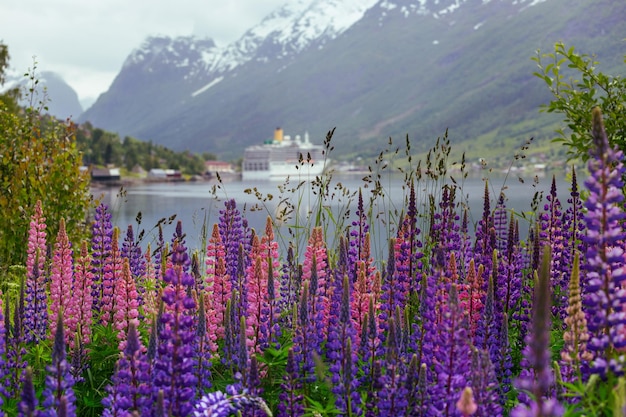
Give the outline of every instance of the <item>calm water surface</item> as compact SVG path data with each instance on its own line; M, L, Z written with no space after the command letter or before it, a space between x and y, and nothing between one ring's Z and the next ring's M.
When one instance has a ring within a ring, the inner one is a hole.
M125 234L128 226L132 224L136 237L142 229L145 233L141 243L154 242L157 236L156 224L162 219L173 219L172 223L167 221L163 224L164 239L169 241L174 231L177 220L181 220L187 244L191 248L201 248L205 229L209 234L213 224L219 221L219 212L227 199L234 199L239 209L252 227L262 234L267 216L280 220L279 207L284 207L287 200L298 208L298 224L310 225L312 220L307 221L320 205L319 187L307 183L296 189L295 183L284 186L278 182L249 182L233 181L221 184L209 182L153 183L129 186L121 190L117 188L93 189L93 195L111 208L113 224L121 229L121 235ZM371 205L372 185L364 182L360 176L334 178L328 192L328 197L322 200L323 210L327 224L345 226L355 219L356 201L355 193L361 188L366 211L371 208L374 221L372 233L386 238L395 231L395 220L404 207L408 192L401 178L386 179L382 183L381 195ZM547 175L535 183L531 178L522 183L515 177L504 178L491 176L489 183L492 209L495 205L497 197L503 188L506 198L506 206L518 213L530 211L532 199L536 192L544 192L544 197L549 192L552 175ZM474 225L482 214L485 183L482 178L467 178L461 185L462 198L457 192L456 202L461 201L469 207L470 221ZM432 184L420 183L417 188L417 199L422 211L426 214L427 195L440 188ZM569 184L563 179L559 179L557 188L560 200L565 204L569 195ZM277 233L288 233L285 224L295 224L295 214L278 228ZM528 222L522 219L520 223L520 232L526 235ZM255 196L254 187L259 194ZM267 194L273 195L271 201Z

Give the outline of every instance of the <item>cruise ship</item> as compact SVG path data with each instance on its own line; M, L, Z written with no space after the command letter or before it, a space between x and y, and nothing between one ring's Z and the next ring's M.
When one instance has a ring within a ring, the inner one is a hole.
M288 176L292 178L313 177L322 173L327 162L322 146L312 144L309 139L308 133L304 133L304 139L297 135L293 139L288 135L284 135L282 128L276 128L273 140L269 140L262 144L250 146L245 149L242 166L242 180L264 180L268 179L285 180Z

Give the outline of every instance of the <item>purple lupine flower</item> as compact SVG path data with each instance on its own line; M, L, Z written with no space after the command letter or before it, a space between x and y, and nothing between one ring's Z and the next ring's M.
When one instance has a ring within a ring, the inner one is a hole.
M521 403L512 411L511 415L516 417L529 416L545 417L560 416L564 411L558 402L550 397L550 391L554 381L551 366L550 337L550 326L551 316L550 305L551 301L550 280L550 266L551 262L550 247L546 246L544 250L543 259L538 276L538 280L534 291L533 308L533 323L532 331L527 337L522 366L523 370L516 383L518 389L531 393L533 397L532 401L525 395L521 395Z
M509 238L508 227L509 226L504 192L501 192L494 210L493 221L496 239L496 244L495 248L501 253L505 253L507 248L507 243Z
M127 258L129 261L130 271L132 276L136 283L138 291L138 300L139 304L142 304L144 291L143 279L145 278L146 270L146 261L139 241L135 239L132 225L128 225L127 232L122 245L121 254L123 258Z
M361 369L363 374L362 385L368 385L371 390L374 383L373 366L376 359L376 352L378 351L379 339L378 334L379 332L377 324L374 297L372 294L369 299L369 310L365 313L364 320L364 324L361 329L360 342L358 351L361 364L362 364Z
M331 380L333 384L332 391L335 395L335 403L340 412L346 415L360 415L360 395L357 390L359 383L357 376L357 357L352 347L355 342L356 332L352 324L350 309L351 284L348 275L344 275L342 280L336 279L331 306L331 311L339 311L339 316L333 315L330 319L326 349L326 354L330 363Z
M28 240L27 259L26 263L27 267L26 296L24 320L24 331L27 343L34 342L39 342L45 339L48 325L47 308L46 278L45 271L47 248L47 240L45 218L42 211L41 202L38 200L35 207L34 213L31 217Z
M299 417L304 415L303 395L300 392L302 385L299 378L298 367L295 362L293 348L289 348L286 365L285 372L281 386L281 391L279 395L279 403L277 407L277 417Z
M70 366L66 359L66 349L63 322L63 313L61 310L57 316L56 330L52 352L52 361L50 365L46 367L47 372L42 404L43 408L39 415L43 417L56 417L60 410L64 408L67 416L76 416L74 390L73 392L74 379L70 371Z
M583 215L583 203L580 197L576 176L576 172L574 166L572 166L572 181L570 195L567 201L569 205L564 213L562 222L565 231L566 243L569 254L568 258L572 263L576 252L582 253L586 253L586 246L583 241L583 237L585 229L585 225Z
M544 212L539 216L541 227L540 237L543 244L550 244L552 255L551 276L553 292L553 314L562 320L565 316L565 310L567 303L567 288L569 277L571 273L571 260L569 256L571 253L566 241L563 219L562 207L557 195L556 180L553 175L550 193L546 198L548 202L544 206Z
M425 274L422 278L422 283L420 287L418 314L415 315L415 319L413 325L413 330L411 334L409 344L411 348L417 355L417 361L420 365L425 364L430 370L432 363L435 347L437 330L435 309L437 279L434 274Z
M280 279L280 287L279 310L282 311L291 311L298 302L298 295L300 291L300 284L302 277L302 269L295 258L293 245L290 243L287 252L286 260L283 264L282 269L282 273ZM289 328L293 327L295 323L291 323L291 314L287 314L281 318L281 322Z
M456 284L451 284L446 307L440 324L441 330L437 336L437 344L439 348L434 351L433 365L437 380L431 388L432 410L438 410L445 416L453 415L459 394L467 384L467 376L469 372L470 350L467 337L468 329L464 314L458 303L457 290Z
M397 332L397 326L393 315L388 321L389 329L388 336L386 340L387 345L385 354L386 356L380 367L385 369L378 377L378 385L380 388L376 395L378 416L385 417L391 417L405 414L408 403L408 391L406 385L406 376L401 359L398 355L399 350Z
M312 320L310 312L309 293L309 281L304 281L302 287L300 303L298 307L297 316L297 322L295 326L293 341L294 358L300 369L300 377L302 381L309 382L314 379L313 368L314 370L314 355L318 350L320 344L319 335L316 331L314 320Z
M226 393L219 391L210 393L204 396L196 403L192 414L197 417L226 417L244 411L242 415L249 416L256 415L256 410L262 410L267 416L271 416L271 412L263 399L250 393L246 389L242 389L235 384L226 387Z
M195 336L193 327L195 302L187 293L187 289L194 285L193 277L187 272L189 265L189 257L183 242L182 226L179 220L172 248L171 260L172 265L166 272L164 278L168 286L163 291L163 300L165 307L161 320L163 327L160 331L159 336L158 355L154 363L153 380L155 388L155 394L163 390L165 412L178 416L186 416L191 413L193 406L190 400L195 397L196 376L194 375L195 357L193 350L193 341Z
M243 244L245 238L240 211L237 209L235 199L225 201L225 208L220 211L219 223L218 226L225 252L226 268L226 272L232 281L232 288L242 294L242 288L239 288L237 280L238 274L238 268L239 246Z
M476 417L492 417L502 416L503 410L502 406L503 400L501 397L494 367L487 351L480 349L472 349L471 360L471 369L469 381L477 407L476 413Z
M365 256L369 256L370 255L365 253L365 237L369 230L369 226L363 204L362 190L359 187L356 213L357 219L351 223L351 227L349 230L349 234L348 265L350 276L354 282L357 278L356 269L358 261L363 260Z
M197 318L196 335L194 340L195 346L194 350L195 350L197 357L196 370L195 370L198 383L198 395L202 395L207 389L211 387L211 343L210 336L207 332L207 320L205 310L205 294L201 292L198 297L199 301L199 305Z
M111 221L111 214L105 204L101 204L96 207L94 215L94 221L92 225L92 242L91 246L92 254L92 269L94 276L92 296L93 298L93 304L95 311L100 311L103 291L103 284L106 264L110 262L111 244L113 237L113 227Z
M22 390L19 403L18 404L18 417L36 417L40 415L38 408L38 401L33 383L33 377L32 368L28 367L24 374L22 386Z
M474 344L476 348L488 351L493 364L501 364L502 347L500 343L503 339L500 333L502 329L502 325L503 315L499 314L496 301L495 280L494 275L497 275L497 262L494 260L491 264L495 266L493 273L489 277L486 297L481 319L479 321L478 327L476 332Z
M385 331L389 328L389 322L395 311L396 307L404 308L406 301L406 289L407 284L404 273L396 273L397 239L391 238L389 244L389 253L386 268L383 274L380 299L380 311L379 316L381 332L379 334L381 348L385 345L386 337Z
M366 402L365 407L365 417L378 417L379 415L377 407L379 403L379 397L383 387L381 363L378 359L373 363L372 370L372 381L371 388L366 392L368 393Z
M20 287L20 296L15 305L13 317L14 322L11 327L9 317L10 317L9 304L6 304L5 313L5 344L6 360L5 365L8 372L6 383L6 389L10 398L18 395L23 370L27 367L26 355L27 353L24 343L25 339L22 323L24 308L24 286L22 279Z
M134 411L146 415L150 412L152 399L150 375L149 368L150 366L145 353L145 349L140 342L136 324L132 322L129 326L126 344L121 356L116 365L116 371L112 378L112 385L108 386L109 395L102 401L105 408L103 417L109 416L130 415Z
M593 144L590 149L588 168L591 175L584 183L590 191L585 204L586 209L585 218L587 227L585 239L587 246L587 269L583 287L588 327L591 337L587 347L594 354L594 359L590 366L590 372L604 376L609 372L619 375L623 374L622 366L616 359L616 352L626 347L626 312L624 308L626 293L622 287L626 277L626 267L624 263L624 242L626 242L626 232L621 224L626 217L622 207L624 196L622 192L624 169L622 152L611 148L604 129L600 110L596 107L593 111Z
M490 208L490 199L488 183L486 180L485 185L483 205L483 213L480 221L479 220L476 232L476 238L474 247L475 261L477 265L483 265L486 274L491 274L493 256L493 252L495 249L495 235L494 220Z

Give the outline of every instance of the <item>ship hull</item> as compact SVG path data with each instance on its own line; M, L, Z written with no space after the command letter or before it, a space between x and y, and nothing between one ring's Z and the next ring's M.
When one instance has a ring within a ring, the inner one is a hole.
M270 163L268 169L258 170L242 170L242 181L253 180L270 180L285 181L288 177L291 179L310 179L323 173L325 164L321 163L308 164L306 163L301 164L296 162L294 163L283 162L283 163L278 162L276 163Z

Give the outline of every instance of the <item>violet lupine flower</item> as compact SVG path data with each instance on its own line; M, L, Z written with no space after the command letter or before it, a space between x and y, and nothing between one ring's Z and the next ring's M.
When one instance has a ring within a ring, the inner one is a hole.
M195 395L196 377L194 373L195 362L193 348L193 341L195 336L193 327L195 302L187 293L186 289L194 285L193 277L187 272L189 264L189 258L186 248L183 243L182 226L180 220L177 226L176 238L173 243L171 257L172 267L166 271L165 280L168 284L163 293L163 300L166 308L160 320L163 326L159 334L158 356L154 363L153 381L156 395L159 390L163 391L165 412L178 416L186 416L191 413L193 406L190 401Z
M366 234L368 236L369 226L366 215L364 210L362 192L359 187L356 213L357 219L351 223L351 227L349 231L348 268L350 272L350 276L353 281L357 279L357 262L370 258L369 248L365 247Z
M33 377L32 368L28 367L24 374L20 399L18 406L18 417L36 417L40 415L38 408L38 401L33 383Z
M499 253L505 253L507 248L507 243L509 238L508 227L509 225L504 192L501 192L495 207L494 210L493 220L496 239L496 244L495 249L497 249Z
M224 327L224 343L222 359L222 364L227 365L233 374L235 369L239 369L239 357L238 355L240 351L239 347L240 337L240 317L243 317L240 313L240 305L238 299L239 296L237 292L233 292L226 305Z
M112 384L107 388L109 395L102 402L105 408L103 417L124 415L130 417L133 412L137 412L141 415L149 415L152 405L152 394L150 376L150 365L138 335L136 323L129 324L127 342L116 365L116 370L111 380Z
M101 321L105 326L113 323L116 308L115 287L119 281L123 280L123 260L118 242L119 234L119 229L115 226L111 242L109 257L104 264L101 287L102 291L100 301L100 317Z
M139 306L138 293L136 289L135 280L132 275L130 268L129 260L125 257L123 260L122 275L120 280L118 280L114 288L115 306L115 310L113 316L114 321L113 323L114 327L117 331L117 338L119 341L119 349L124 350L126 343L126 338L128 330L131 325L139 326L139 313L138 308Z
M92 254L92 260L94 279L92 294L94 311L99 311L101 307L101 303L103 292L103 286L106 264L110 262L111 247L113 236L113 227L111 221L111 214L106 205L101 204L96 207L94 215L94 221L92 225L92 242L91 246Z
M493 264L495 269L489 278L483 313L478 326L475 337L474 346L479 349L488 350L492 363L499 364L501 360L502 347L500 346L502 325L503 316L497 310L497 306L495 286L495 281L497 273L497 263L494 258Z
M483 205L483 213L480 221L479 220L476 232L476 239L474 249L476 263L483 265L486 274L491 274L493 256L493 252L495 249L495 233L494 220L490 208L490 199L488 183L486 180L485 185Z
M31 217L29 230L27 256L26 267L27 267L26 294L24 321L24 332L27 343L34 342L40 342L46 338L48 320L45 266L46 262L47 247L46 218L44 218L40 199L35 206L34 212Z
M271 412L263 399L250 393L246 389L242 389L235 384L226 387L226 392L218 391L210 393L202 397L195 405L193 412L193 416L200 417L228 417L234 414L249 416L256 416L258 410L263 411L265 415L271 416Z
M287 252L286 260L283 264L281 271L280 284L279 311L291 311L298 302L298 297L300 290L300 285L302 277L302 269L295 258L294 253L294 249L292 243L290 242ZM289 328L292 328L295 324L291 322L291 314L285 314L281 322Z
M332 391L335 395L335 404L343 415L360 415L360 395L357 390L359 383L357 376L358 362L356 354L351 347L355 344L356 332L352 324L350 312L350 278L345 274L342 280L336 279L331 306L331 311L339 311L339 315L334 315L330 318L328 334L326 345L326 354L330 364L331 381L333 384ZM339 282L343 283L340 287Z
M593 143L590 149L588 168L591 175L584 183L590 191L585 204L586 209L585 218L587 227L585 239L587 245L587 271L583 286L588 328L591 336L587 348L595 355L590 367L591 372L605 377L608 371L618 376L623 374L622 365L616 360L615 352L626 347L626 338L624 302L626 301L626 292L622 287L626 278L626 267L624 263L624 244L626 236L622 223L626 216L622 207L624 196L622 192L624 170L622 152L611 149L603 125L601 111L597 108L593 109Z
M219 223L218 226L224 249L225 254L224 258L226 262L226 272L231 280L233 289L242 294L242 288L237 287L237 274L239 251L239 246L244 243L245 237L240 213L236 206L235 199L225 201L225 208L220 211Z
M456 284L451 284L445 311L440 325L441 329L437 336L437 348L434 352L433 364L437 380L431 388L432 410L439 410L444 416L454 415L455 405L459 394L467 384L467 376L469 372L470 356L470 350L467 337L468 329L464 314L458 303L457 289Z
M444 253L446 263L449 259L449 256L453 253L458 254L461 247L460 244L461 241L459 232L460 228L458 222L460 218L455 210L455 192L456 188L445 185L443 189L441 200L439 204L440 211L434 213L431 228L432 234L429 238L434 246Z
M385 354L386 356L380 366L385 369L378 377L378 384L379 390L376 394L378 416L383 417L391 417L405 414L408 403L408 391L406 385L406 375L403 368L403 364L401 359L398 355L399 350L397 332L397 327L400 326L395 323L395 319L392 315L388 321L389 331L386 340L387 345Z
M21 279L19 297L15 305L13 315L13 326L10 325L10 315L9 304L7 303L5 309L5 346L6 360L5 365L8 372L6 380L6 389L10 397L15 397L19 391L23 370L27 367L24 329L22 324L24 312L24 284Z
M262 316L261 320L262 328L267 328L267 334L266 341L262 344L262 348L272 345L277 349L279 348L278 338L281 333L279 322L280 310L280 305L276 295L276 283L279 282L279 270L280 266L279 257L278 244L275 240L272 222L269 216L266 223L265 234L262 236L259 250L263 260L263 269L267 271L267 298L268 302L261 312Z
M297 310L297 321L294 332L293 341L294 358L299 367L299 376L303 382L311 382L314 378L314 353L318 352L320 348L320 335L316 330L314 321L311 317L309 297L309 281L304 281L302 287L300 303Z
M583 240L585 225L583 215L583 204L578 191L578 185L576 177L576 172L574 166L572 166L572 181L570 195L567 201L569 205L565 211L562 222L565 231L566 243L569 253L568 258L572 263L576 252L586 253L586 246Z
M210 334L207 331L207 319L205 309L206 299L210 297L201 292L198 296L199 304L197 319L196 334L194 341L195 345L194 350L197 356L197 360L195 372L198 383L198 395L202 395L207 389L211 387L211 353L212 351Z
M562 320L565 316L565 310L567 302L567 284L571 271L571 263L569 247L567 247L565 233L562 218L562 207L557 195L556 180L553 175L550 193L546 198L548 203L544 205L544 212L539 216L541 227L540 237L544 244L548 244L551 246L552 258L551 274L553 293L553 313Z
M494 366L490 359L488 351L480 349L472 349L471 358L471 369L468 382L471 387L477 408L475 413L476 417L495 417L503 415L503 407L502 409L503 400L500 392L498 380L497 380Z
M415 316L413 325L413 330L410 337L409 346L417 355L417 362L421 365L426 365L430 370L433 358L433 354L435 347L437 330L436 317L436 299L437 277L433 273L423 275L420 288L418 312Z
M383 274L380 299L380 313L378 317L380 320L380 327L382 331L378 334L381 342L381 347L385 345L386 337L385 331L390 327L388 323L395 311L396 307L404 308L406 302L407 292L407 276L403 273L397 273L396 269L397 241L395 238L391 238L389 244L389 254L385 271Z
M122 245L121 254L123 258L127 258L129 260L129 264L131 275L135 281L138 289L138 294L137 298L140 305L143 300L144 285L142 281L144 280L146 271L146 261L139 243L140 242L135 240L134 233L132 225L128 225L127 232Z
M75 260L74 279L71 292L73 299L71 305L67 312L68 317L67 321L67 329L70 336L80 333L80 341L82 345L89 344L91 338L92 306L93 301L92 297L93 277L91 258L87 247L87 243L83 241L81 247L80 256ZM73 336L69 341L70 350L75 348L75 339Z
M524 359L521 365L527 367L520 375L516 384L519 389L527 391L533 395L533 399L518 405L510 414L515 417L535 416L540 417L560 416L564 411L558 402L548 396L554 380L551 368L550 333L551 310L550 272L551 257L549 245L544 250L543 259L534 292L532 332L527 336L526 346L524 350ZM526 400L526 396L521 396L522 400Z
M47 372L42 404L43 408L39 415L42 417L56 417L59 411L64 407L67 416L76 416L74 390L73 392L74 379L70 371L70 366L66 359L66 350L63 320L63 311L61 310L57 316L56 328L52 353L52 363L46 367Z
M303 395L300 392L302 385L299 379L298 367L295 362L293 348L289 348L286 365L285 372L281 386L281 391L279 395L279 403L277 407L277 417L299 417L304 415Z
M64 316L66 322L69 320L68 313L76 310L72 296L73 270L73 253L69 239L66 232L64 219L61 219L51 267L50 288L49 302L50 308L49 324L51 329L55 327L58 317ZM74 334L65 334L64 344L68 344ZM56 337L51 332L51 338Z

